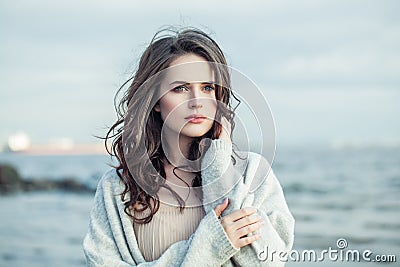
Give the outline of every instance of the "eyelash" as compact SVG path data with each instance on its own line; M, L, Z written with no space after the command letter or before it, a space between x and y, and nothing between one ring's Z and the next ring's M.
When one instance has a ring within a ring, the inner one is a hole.
M213 85L206 85L205 88L207 88L207 87L212 89L208 91L212 91L216 89L215 88Z
M172 91L176 92L180 93L178 92L182 92L184 91L179 89L189 90L188 89L188 87L184 85L179 85L181 86L178 86L172 89ZM213 85L207 85L203 87L203 91L205 88L205 91L210 92L216 89L214 87ZM207 90L206 88L211 88Z
M178 86L172 89L172 91L177 92L181 92L184 90L178 90L181 89L187 90L187 87L183 85L179 85L181 86Z

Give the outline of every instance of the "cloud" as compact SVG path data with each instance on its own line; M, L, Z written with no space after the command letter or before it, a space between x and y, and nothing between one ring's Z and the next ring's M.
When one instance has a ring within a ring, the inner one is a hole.
M108 123L112 115L112 96L129 72L133 71L137 59L153 35L164 24L179 24L199 26L211 32L226 53L232 65L266 88L275 86L286 92L284 100L288 102L310 88L321 88L337 99L340 95L337 90L350 91L373 86L389 93L391 89L399 87L400 55L400 24L397 13L399 1L247 1L243 2L211 1L194 2L180 1L148 1L140 2L127 0L113 1L59 1L41 0L25 1L12 0L0 2L0 87L0 103L2 127L0 134L0 143L13 131L21 129L46 139L52 131L79 139L86 135L94 126L102 126L105 116ZM296 104L299 110L306 110L311 105L316 109L325 107L314 104L319 99L322 104L326 99L318 93ZM67 123L51 128L54 118L60 117ZM286 108L280 117L289 120L293 111ZM364 116L368 118L374 111L366 109ZM334 114L338 106L333 106L328 114ZM303 136L312 138L312 129ZM298 118L298 123L308 123L306 119ZM288 137L292 135L293 128L287 128ZM388 108L382 104L381 110L389 112ZM6 117L13 113L14 118ZM70 103L75 104L72 111Z
M383 21L368 21L366 17L354 19L353 24L346 20L333 20L313 25L310 21L305 25L292 25L282 29L279 33L273 31L271 35L263 38L265 44L269 40L273 40L265 48L269 56L266 60L265 67L262 74L276 82L304 84L311 85L316 82L321 84L338 83L350 85L359 84L380 84L383 90L386 86L392 87L400 84L400 52L396 47L400 45L400 24L396 22L391 23ZM275 53L268 53L272 49Z
M281 76L298 81L303 80L313 81L322 79L328 82L335 79L340 79L343 81L349 80L366 81L377 80L379 81L388 79L398 81L400 74L400 59L399 55L392 55L383 53L379 54L374 51L370 53L367 51L362 52L358 51L345 51L347 52L333 51L335 52L306 57L302 56L291 58L275 71Z

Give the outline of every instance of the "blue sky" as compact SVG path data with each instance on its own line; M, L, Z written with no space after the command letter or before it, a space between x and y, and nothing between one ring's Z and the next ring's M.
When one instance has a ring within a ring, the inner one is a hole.
M247 75L259 86L269 102L275 119L278 144L332 143L341 140L367 142L400 141L400 19L398 15L400 3L395 1L242 1L238 5L230 1L203 1L199 2L177 1L63 1L4 1L0 1L0 145L7 141L8 136L18 131L24 131L31 137L33 143L44 143L53 138L71 138L78 142L97 142L93 135L101 135L114 120L113 97L117 89L135 68L139 56L156 31L164 25L196 26L210 32L226 53L230 65Z

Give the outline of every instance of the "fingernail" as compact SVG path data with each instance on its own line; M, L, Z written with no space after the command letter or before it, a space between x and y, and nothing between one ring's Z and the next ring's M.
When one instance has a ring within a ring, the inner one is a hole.
M228 198L225 198L222 204L226 204L228 202Z
M260 224L263 225L265 224L265 221L261 221Z

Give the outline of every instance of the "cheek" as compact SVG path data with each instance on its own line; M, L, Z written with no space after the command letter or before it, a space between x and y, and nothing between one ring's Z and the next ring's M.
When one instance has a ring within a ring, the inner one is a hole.
M168 116L175 116L175 113L176 115L178 111L180 106L180 103L176 98L172 97L168 97L167 95L160 99L160 109L163 120Z
M215 117L215 116L217 109L217 100L215 99L210 99L206 101L205 110L209 112L209 115L213 115L210 117Z

